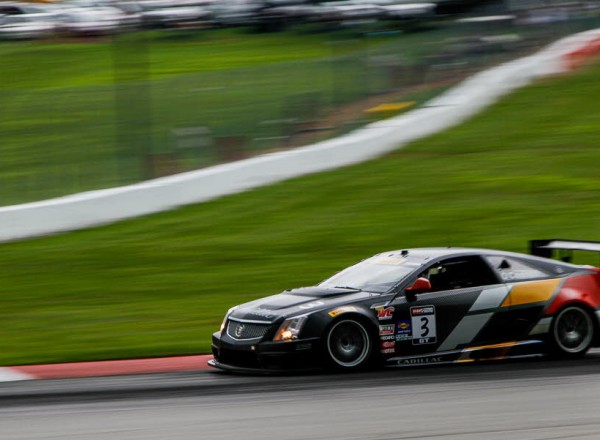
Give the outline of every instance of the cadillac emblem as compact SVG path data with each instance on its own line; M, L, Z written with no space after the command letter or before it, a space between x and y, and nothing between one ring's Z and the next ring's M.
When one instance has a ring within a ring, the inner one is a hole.
M242 323L238 324L235 330L235 336L239 338L242 336L245 329L245 328L244 324L240 324Z

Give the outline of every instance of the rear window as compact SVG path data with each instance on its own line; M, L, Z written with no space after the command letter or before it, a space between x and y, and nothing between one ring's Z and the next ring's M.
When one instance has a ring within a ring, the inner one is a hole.
M486 259L504 282L512 282L547 278L551 277L551 274L534 266L520 260L514 258L502 256L487 256Z

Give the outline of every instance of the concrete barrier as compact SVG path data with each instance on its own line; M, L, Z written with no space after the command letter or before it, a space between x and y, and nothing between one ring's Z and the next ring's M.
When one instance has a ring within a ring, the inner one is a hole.
M596 53L585 48L598 45L600 29L577 34L561 40L533 55L509 62L477 74L420 108L393 118L371 124L344 136L293 150L265 155L200 170L152 180L128 186L82 193L43 201L0 208L0 241L14 240L91 227L172 209L185 205L203 202L299 176L325 171L366 161L387 153L417 139L439 132L462 122L498 100L502 96L542 76L563 72L572 67L572 53Z

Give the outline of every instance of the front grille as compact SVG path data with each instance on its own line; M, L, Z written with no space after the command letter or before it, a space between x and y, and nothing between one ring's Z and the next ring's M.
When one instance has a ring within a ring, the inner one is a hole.
M265 336L265 335L271 327L270 323L261 324L244 322L229 320L227 328L227 334L232 338L238 340L260 339Z

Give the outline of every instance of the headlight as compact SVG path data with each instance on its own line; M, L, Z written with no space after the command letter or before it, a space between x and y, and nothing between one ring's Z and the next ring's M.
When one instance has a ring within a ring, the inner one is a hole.
M222 331L224 330L228 319L230 315L233 311L239 307L240 306L237 306L230 308L227 312L224 318L220 327L220 332L224 332Z
M288 319L283 322L277 332L273 340L274 341L283 341L288 342L297 339L300 332L303 326L307 319L308 315L303 315L297 317Z

